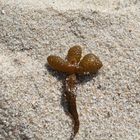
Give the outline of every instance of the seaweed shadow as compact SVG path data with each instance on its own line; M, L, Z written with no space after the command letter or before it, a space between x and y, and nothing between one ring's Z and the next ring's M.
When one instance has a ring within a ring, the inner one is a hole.
M64 81L62 80L66 78L66 74L65 74L61 72L59 72L51 68L48 64L47 62L45 65L45 66L49 73L51 75L57 78L58 80L62 81Z

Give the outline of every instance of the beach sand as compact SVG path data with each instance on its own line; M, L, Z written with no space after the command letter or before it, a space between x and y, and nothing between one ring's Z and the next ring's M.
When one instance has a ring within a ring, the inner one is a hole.
M101 68L96 76L87 76L79 77L76 93L77 107L80 123L80 129L74 140L139 140L140 136L140 2L136 0L84 0L86 1L78 0L76 2L73 0L39 0L24 0L1 0L0 3L0 140L69 140L72 130L72 119L64 112L64 108L61 104L62 92L62 85L65 75L51 70L47 66L47 57L51 54L55 54L65 58L69 48L76 44L82 45L83 55L89 53L93 53L97 55L103 63L103 67Z

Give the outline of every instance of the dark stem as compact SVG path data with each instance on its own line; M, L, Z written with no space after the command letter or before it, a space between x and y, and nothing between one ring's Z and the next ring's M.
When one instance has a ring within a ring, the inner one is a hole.
M76 75L72 74L74 75L71 75L66 78L65 85L65 95L68 106L68 113L72 119L73 121L74 126L73 129L73 134L72 134L70 139L73 140L79 129L79 125L80 125L79 120L76 104L76 94L75 96L74 92L76 81Z

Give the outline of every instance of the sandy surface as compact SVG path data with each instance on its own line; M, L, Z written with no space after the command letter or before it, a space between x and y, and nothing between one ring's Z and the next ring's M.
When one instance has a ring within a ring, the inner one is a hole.
M87 76L80 78L80 82L77 86L77 106L80 122L80 129L74 140L139 140L140 136L140 47L140 2L136 0L106 0L81 0L74 2L74 0L39 0L27 0L23 2L22 0L1 0L0 3L0 140L68 140L72 131L71 119L65 113L61 104L62 86L62 81L65 76L54 71L49 70L44 66L47 62L47 56L51 54L56 54L65 57L67 50L72 46L76 44L81 44L84 54L91 52L100 57L104 65L96 77Z

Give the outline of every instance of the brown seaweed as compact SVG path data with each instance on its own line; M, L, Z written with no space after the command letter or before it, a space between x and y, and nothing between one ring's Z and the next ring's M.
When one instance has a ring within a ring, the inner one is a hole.
M71 140L74 139L75 135L78 133L79 129L80 121L79 123L79 118L76 105L76 96L74 92L77 81L76 75L83 75L89 73L97 73L100 68L102 67L102 63L99 59L98 57L91 53L84 56L82 60L81 58L82 54L82 50L80 46L78 45L77 45L70 48L67 55L66 60L64 60L58 56L52 55L50 55L47 59L49 64L51 68L60 72L64 72L64 73L68 74L68 75L65 81L65 88L64 93L68 106L68 113L71 118L72 118L74 126L73 127L73 132L71 136Z

